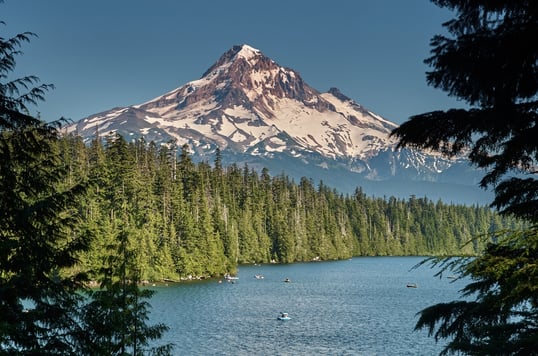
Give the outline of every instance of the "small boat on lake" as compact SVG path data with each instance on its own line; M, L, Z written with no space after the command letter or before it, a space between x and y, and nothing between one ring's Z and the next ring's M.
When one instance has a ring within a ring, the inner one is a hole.
M226 273L224 276L225 279L229 281L234 280L238 280L239 278L240 277L231 276L230 274Z
M290 283L292 281L288 278L285 278L284 282L286 283Z
M415 283L409 283L405 286L408 288L417 288L417 284Z
M289 317L288 313L282 313L276 318L279 320L285 321L290 320L291 320L291 317Z
M264 279L264 276L260 274L256 274L255 277L257 279Z

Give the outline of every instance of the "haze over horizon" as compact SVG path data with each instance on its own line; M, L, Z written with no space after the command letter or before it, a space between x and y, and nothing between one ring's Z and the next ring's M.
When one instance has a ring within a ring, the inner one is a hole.
M15 76L36 75L43 83L54 84L56 88L47 93L45 102L32 109L48 122L63 117L76 121L114 107L142 103L199 78L223 53L236 44L247 44L260 50L279 64L299 72L306 82L322 93L335 86L346 95L370 110L396 123L403 123L410 115L463 105L442 92L426 85L425 72L429 69L422 61L429 56L429 42L432 36L443 32L442 23L452 18L450 12L438 8L427 0L359 2L337 0L329 3L322 1L274 1L270 5L242 0L227 2L207 0L186 3L163 0L148 2L141 0L111 2L100 0L90 2L23 0L5 0L1 5L2 37L9 38L20 32L29 31L39 35L21 48L24 54L18 57Z

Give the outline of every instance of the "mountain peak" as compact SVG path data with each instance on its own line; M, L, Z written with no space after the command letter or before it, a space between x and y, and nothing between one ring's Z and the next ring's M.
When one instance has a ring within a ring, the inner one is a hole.
M241 105L250 111L254 110L256 116L262 114L267 118L275 118L276 105L286 105L281 99L300 102L309 107L315 107L322 112L332 106L319 96L319 92L307 85L302 79L298 73L291 69L282 67L270 58L264 55L261 51L246 44L234 46L226 52L205 72L200 80L192 83L198 88L198 93L193 95L184 102L186 104L203 99L211 100L216 96L222 109L231 106Z
M235 45L221 56L214 65L211 66L202 76L202 78L206 77L210 75L216 71L219 72L223 67L227 67L238 61L245 61L251 65L255 65L258 60L260 59L268 61L272 61L269 58L265 57L261 51L246 44L240 45Z
M397 125L366 109L334 87L324 94L309 86L295 70L281 66L258 50L246 44L232 46L199 78L145 103L122 108L117 108L85 118L70 127L68 132L76 131L87 140L94 138L98 127L100 136L115 132L127 138L143 137L148 142L164 143L173 140L179 145L189 144L196 159L207 160L217 146L228 160L269 167L272 171L292 170L298 176L306 175L305 169L326 182L344 183L338 172L349 172L349 181L355 184L358 178L369 181L420 180L437 180L447 171L443 179L449 179L458 169L454 167L454 162L426 152L409 150L396 151L396 140L388 135ZM390 182L384 189L393 189Z
M232 47L232 51L234 50L238 51L236 53L236 57L241 57L247 60L247 61L254 57L262 55L261 51L246 44L242 44L244 45L237 45Z
M232 46L206 72L200 79L192 81L172 91L143 104L133 106L134 111L107 113L89 119L86 123L107 120L109 126L120 125L124 122L131 122L137 126L137 136L150 131L175 137L179 142L190 141L202 146L209 142L219 145L221 149L231 147L240 152L272 152L276 151L283 152L315 152L325 157L335 158L340 157L372 157L383 147L395 144L388 134L395 125L369 112L334 88L327 93L322 94L304 82L299 73L292 69L281 66L257 49L246 44Z

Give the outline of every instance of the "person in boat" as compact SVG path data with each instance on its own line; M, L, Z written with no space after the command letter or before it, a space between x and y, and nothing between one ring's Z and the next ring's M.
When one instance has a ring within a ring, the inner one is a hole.
M282 313L276 318L279 320L284 320L282 321L289 320L291 319L289 315L287 314L289 313Z

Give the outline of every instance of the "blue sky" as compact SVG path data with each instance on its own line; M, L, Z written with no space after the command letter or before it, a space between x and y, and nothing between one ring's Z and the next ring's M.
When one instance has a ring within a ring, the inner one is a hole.
M346 95L370 110L396 123L401 123L414 114L464 105L439 90L427 86L425 76L428 67L422 61L429 56L431 36L444 32L441 24L452 17L452 13L437 7L428 0L283 0L262 1L250 0L204 0L188 1L166 0L5 0L0 5L0 19L7 24L0 27L0 36L6 38L24 31L34 32L39 36L23 46L23 55L18 58L15 76L37 75L43 83L54 84L56 88L48 93L44 102L34 109L46 122L62 117L77 121L87 116L116 107L142 103L198 78L226 51L234 45L245 43L260 50L279 64L299 72L305 82L322 92L336 86Z

